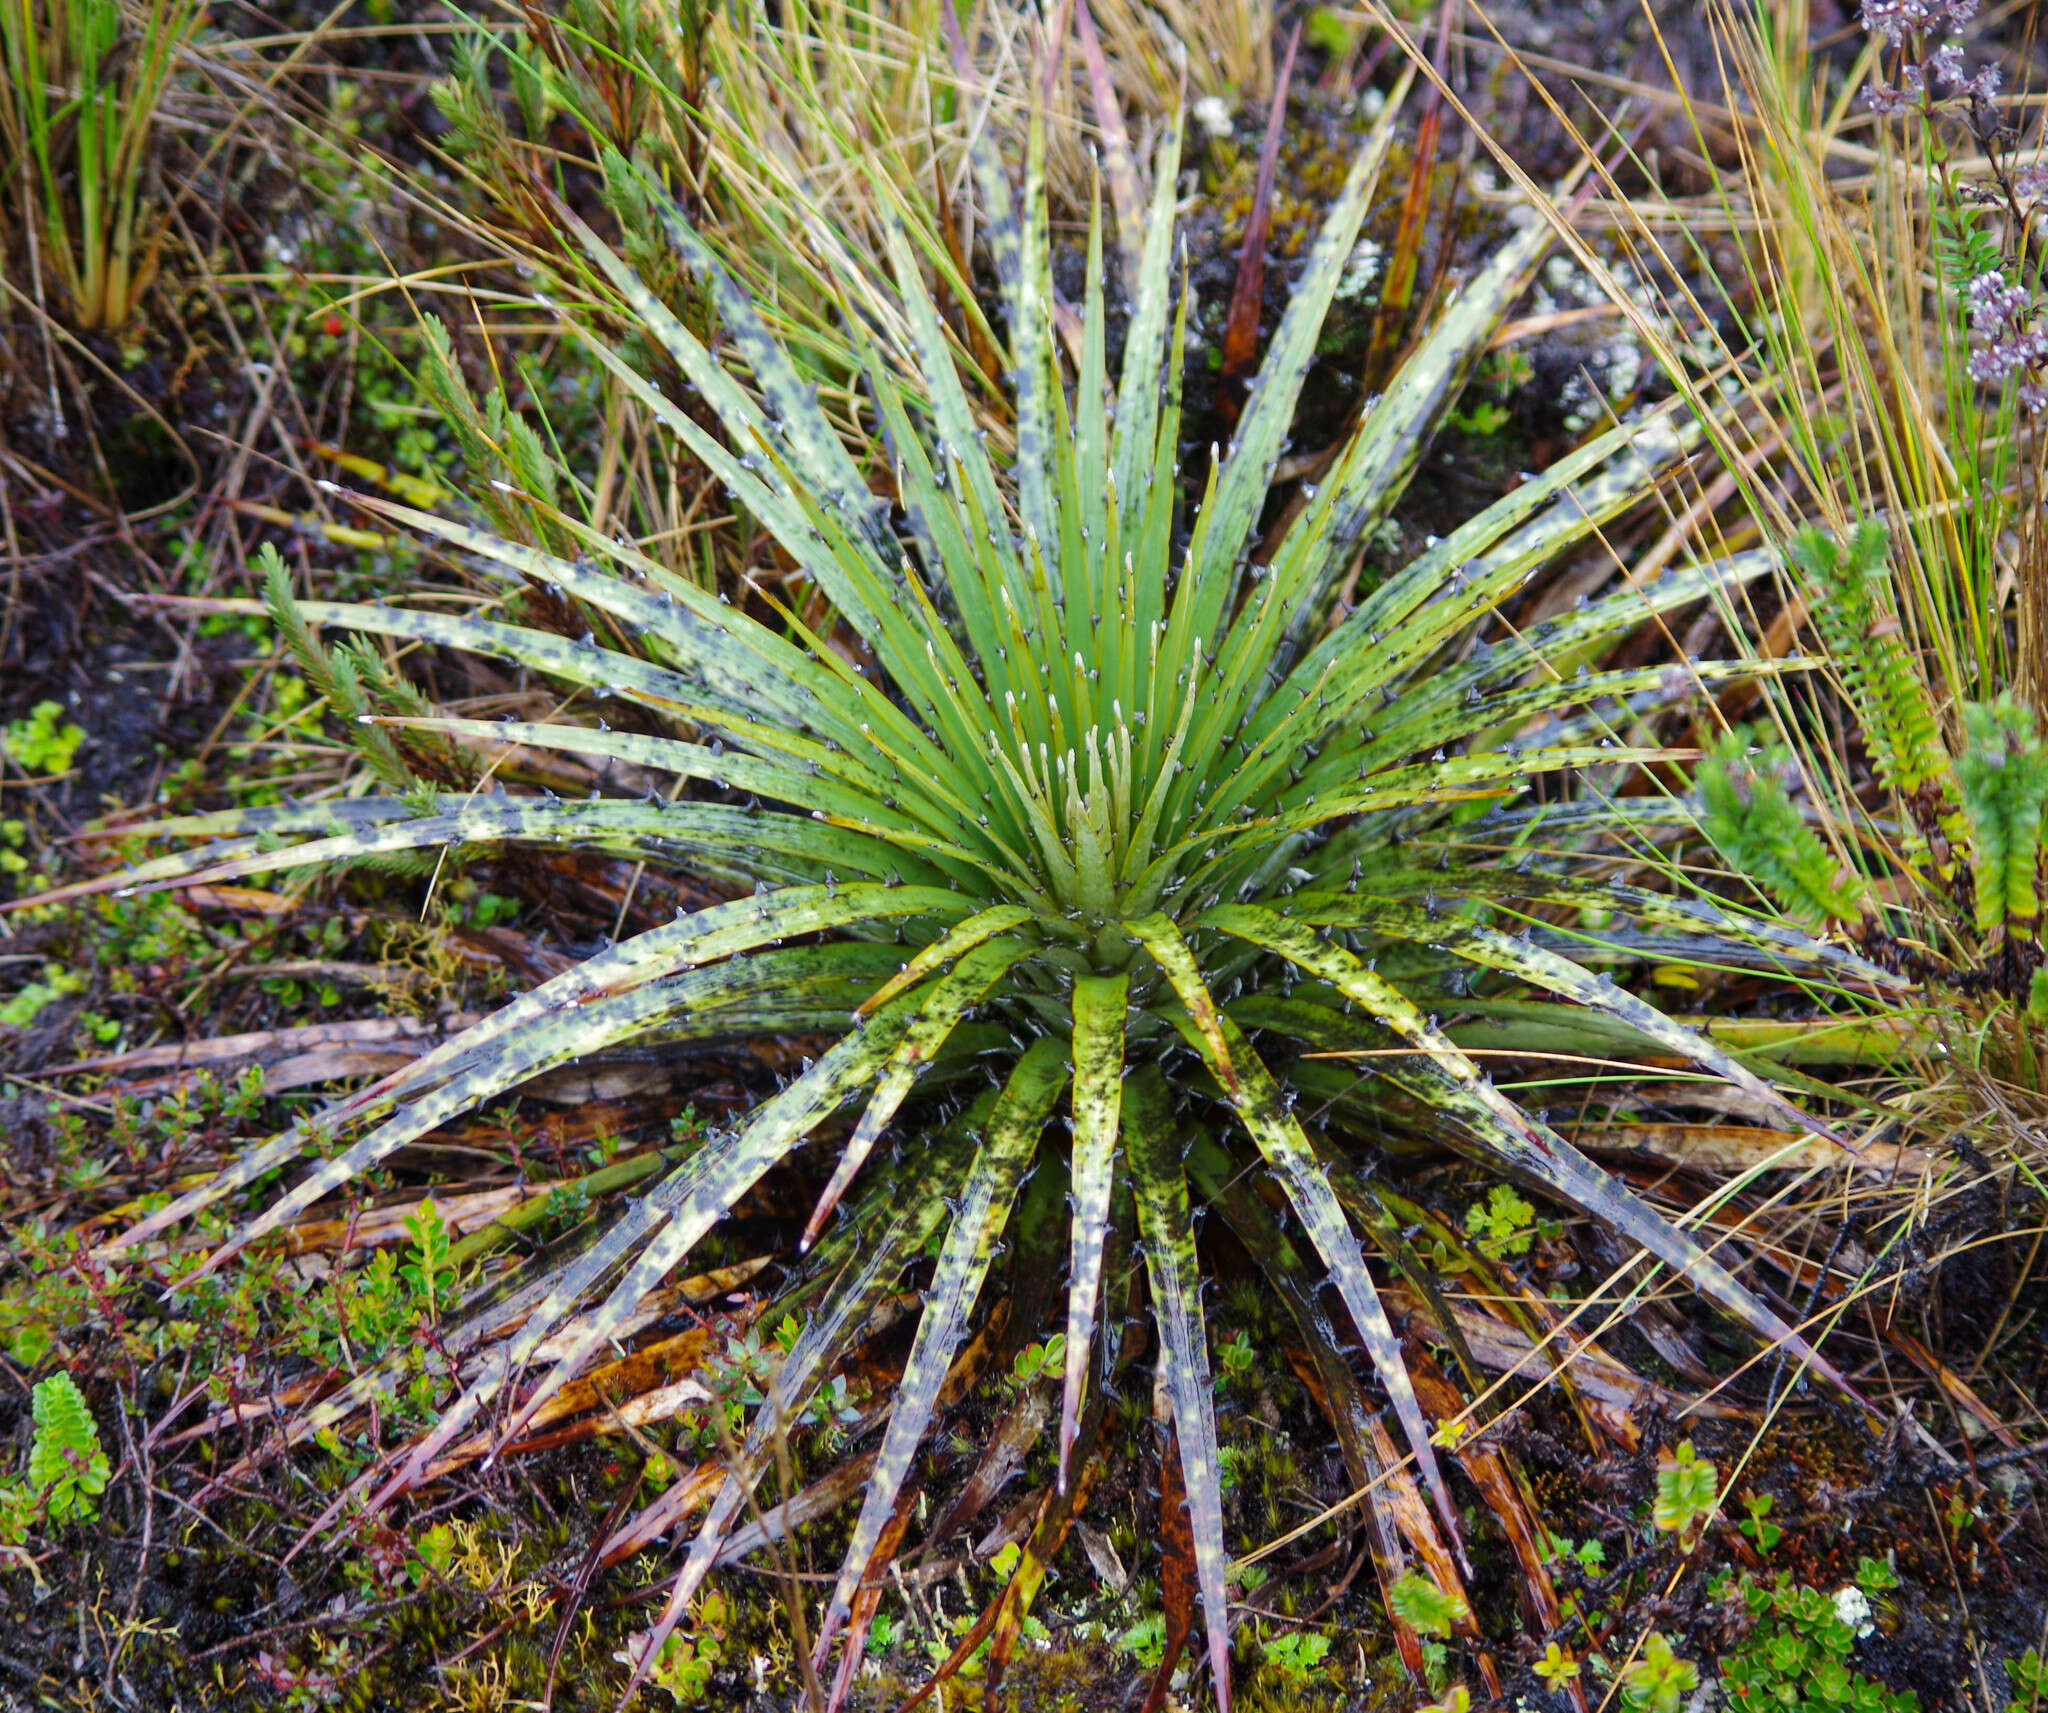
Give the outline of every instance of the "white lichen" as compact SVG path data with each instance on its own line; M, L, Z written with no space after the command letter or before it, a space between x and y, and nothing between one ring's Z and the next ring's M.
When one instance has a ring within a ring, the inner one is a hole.
M1860 1587L1850 1583L1836 1590L1833 1596L1834 1614L1859 1640L1874 1634L1875 1626L1872 1607L1868 1597Z
M1220 139L1230 135L1234 127L1232 109L1224 99L1210 94L1193 103L1192 114L1195 120L1212 139Z

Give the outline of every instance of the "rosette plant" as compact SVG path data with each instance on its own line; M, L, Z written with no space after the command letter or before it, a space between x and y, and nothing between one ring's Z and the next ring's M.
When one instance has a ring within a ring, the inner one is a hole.
M822 1660L845 1623L999 1261L1031 1337L1065 1266L1061 1478L1106 1378L1105 1256L1142 1253L1183 1474L1216 1693L1227 1706L1226 1554L1194 1204L1248 1171L1271 1174L1297 1227L1273 1245L1330 1283L1348 1329L1290 1274L1288 1292L1327 1356L1355 1333L1452 1537L1457 1520L1344 1190L1351 1139L1385 1110L1624 1233L1756 1334L1820 1365L1791 1328L1709 1254L1507 1096L1452 1042L1438 1015L1488 986L1679 1055L1781 1107L1777 1093L1720 1049L1586 967L1631 954L1817 964L1843 954L1691 901L1574 879L1550 862L1495 863L1531 782L1656 758L1612 735L1639 710L1742 666L1575 671L1609 639L1765 566L1761 554L1628 587L1488 649L1472 633L1545 562L1641 498L1678 439L1658 422L1607 435L1521 486L1334 615L1334 595L1545 248L1541 221L1513 234L1452 301L1316 482L1269 515L1300 389L1393 131L1384 123L1366 144L1308 257L1229 445L1202 449L1184 495L1180 375L1190 307L1175 278L1175 140L1162 148L1114 382L1100 216L1089 231L1085 299L1061 349L1037 145L1018 193L991 148L978 175L1007 328L1013 451L984 430L909 241L897 233L892 264L924 368L917 397L878 359L865 376L894 488L887 499L818 410L793 359L680 216L669 238L715 296L726 361L670 317L592 233L578 234L718 420L715 434L603 347L596 354L726 485L833 602L838 633L762 623L591 530L574 562L393 505L383 511L594 617L580 640L498 619L292 600L277 568L271 597L280 621L477 651L603 699L607 720L481 723L424 712L361 715L395 767L407 737L537 746L674 778L677 793L587 800L430 790L169 822L157 830L205 842L125 874L131 888L506 841L577 845L687 868L735 895L590 955L440 1047L253 1151L123 1235L129 1244L252 1185L322 1141L336 1146L215 1253L213 1266L439 1125L553 1067L630 1042L831 1032L831 1047L577 1248L497 1284L446 1337L467 1382L385 1491L406 1485L549 1343L553 1365L506 1410L509 1439L758 1181L837 1113L855 1114L808 1222L834 1266L806 1275L808 1318L733 1477L700 1528L671 1616L712 1564L775 1418L799 1411L878 1301L934 1251L917 1328L816 1645ZM1301 1059L1303 1049L1371 1051L1368 1074ZM1637 924L1564 935L1557 907ZM362 1381L315 1414L326 1421L364 1396ZM331 696L363 694L330 668Z

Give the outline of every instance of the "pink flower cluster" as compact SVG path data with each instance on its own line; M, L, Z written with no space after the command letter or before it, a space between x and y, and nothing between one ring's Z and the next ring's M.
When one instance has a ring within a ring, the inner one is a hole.
M1873 33L1883 34L1890 46L1899 46L1911 35L1952 34L1973 19L1979 9L1980 0L1863 0L1861 15L1864 27Z
M1965 70L1963 45L1952 37L1977 14L1980 0L1864 0L1861 16L1866 30L1881 35L1892 47L1901 47L1911 39L1949 37L1919 60L1901 64L1897 87L1877 84L1868 93L1868 102L1880 115L1892 115L1928 105L1930 87L1941 84L1954 93L1988 103L2001 88L2002 74L1997 66L1987 64L1971 75Z
M2048 332L2032 325L2033 303L2025 289L2008 281L2002 272L1992 271L1977 276L1967 287L1966 300L1972 328L1982 341L1972 352L1968 364L1971 377L1983 385L2001 385L2016 375L2038 376L2048 368ZM2048 401L2048 393L2037 379L2028 379L2018 391L2021 403L2037 411Z

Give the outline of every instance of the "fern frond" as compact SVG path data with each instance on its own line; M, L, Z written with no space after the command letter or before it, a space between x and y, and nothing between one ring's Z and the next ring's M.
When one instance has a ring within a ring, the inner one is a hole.
M59 1372L38 1383L33 1390L32 1409L34 1428L28 1473L30 1486L54 1521L89 1520L97 1513L93 1500L105 1490L111 1471L96 1425L78 1387L68 1374Z
M1946 781L1950 765L1940 737L1934 698L1905 643L1888 570L1889 533L1880 521L1863 520L1844 543L1812 526L1801 529L1787 548L1787 557L1800 581L1810 615L1840 673L1878 774L1887 787L1910 799Z
M2007 925L2018 931L2030 931L2040 914L2037 880L2044 806L2048 806L2048 759L2032 712L2003 694L1994 702L1965 704L1966 744L1957 767L1970 834L1977 928L1985 935Z
M1805 921L1854 921L1861 915L1867 898L1861 880L1841 872L1791 799L1783 777L1792 760L1783 748L1770 748L1753 757L1747 734L1739 731L1726 734L1705 755L1696 773L1705 831L1729 866L1767 892L1789 915Z

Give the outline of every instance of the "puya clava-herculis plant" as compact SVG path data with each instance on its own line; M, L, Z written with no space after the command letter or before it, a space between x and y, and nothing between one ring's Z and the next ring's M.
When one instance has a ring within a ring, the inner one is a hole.
M840 1632L1000 1260L1031 1338L1066 1261L1058 1467L1067 1477L1106 1389L1105 1267L1141 1249L1182 1464L1217 1697L1230 1695L1220 1468L1193 1206L1251 1170L1273 1176L1299 1229L1298 1265L1331 1281L1454 1542L1457 1516L1351 1215L1374 1204L1344 1145L1392 1093L1432 1136L1622 1232L1762 1339L1834 1371L1723 1265L1494 1086L1438 1021L1476 983L1532 994L1558 1017L1623 1027L1784 1111L1783 1098L1730 1056L1589 967L1654 954L1885 980L1849 952L1733 912L1489 854L1537 825L1594 838L1616 811L1522 805L1529 784L1586 770L1608 781L1668 750L1616 741L1614 723L1755 668L1712 662L1572 674L1549 666L1768 568L1765 553L1665 573L1487 648L1471 634L1543 564L1643 498L1679 439L1658 420L1612 431L1534 477L1398 569L1340 618L1330 600L1546 247L1541 223L1513 234L1448 304L1267 554L1252 552L1316 339L1394 133L1380 124L1327 216L1228 447L1210 449L1194 505L1181 498L1179 378L1190 304L1174 285L1176 135L1161 144L1120 371L1112 380L1100 213L1091 222L1078 346L1062 370L1036 128L1019 189L989 142L977 175L1008 335L1015 456L1000 460L974 428L960 371L912 248L892 233L895 283L924 363L914 405L883 359L866 370L898 501L883 504L754 305L676 212L668 238L707 286L750 392L566 209L561 215L720 421L714 435L597 341L595 352L830 596L841 637L768 626L590 529L573 560L381 500L365 504L592 615L580 640L492 618L294 599L275 566L271 602L310 626L476 651L581 689L610 719L488 722L417 713L366 715L362 731L532 746L672 777L692 791L583 801L430 789L167 821L154 831L200 843L93 885L160 886L454 846L571 845L689 869L738 895L595 953L442 1046L259 1147L111 1241L117 1251L235 1196L329 1137L339 1149L232 1234L213 1267L444 1122L552 1067L626 1043L832 1031L831 1048L572 1250L487 1288L443 1338L467 1382L369 1503L403 1492L551 1338L558 1357L503 1424L505 1444L752 1187L842 1107L860 1112L808 1221L807 1323L693 1544L663 1624L672 1626L711 1569L780 1421L795 1420L874 1304L936 1244L920 1320L816 1644L822 1660ZM1374 1055L1303 1123L1289 1061L1304 1049ZM1286 1297L1334 1381L1354 1386L1328 1312L1290 1277ZM402 1353L307 1414L295 1434L357 1408L409 1358ZM1554 930L1552 909L1640 925Z
M1889 829L1839 792L1825 792L1815 814L1793 800L1804 773L1783 743L1758 743L1747 730L1725 733L1710 750L1697 773L1704 827L1732 869L1756 883L1792 918L1851 928L1873 957L1925 979L2024 1005L2037 1020L2048 1019L2048 975L2043 968L2039 875L2044 810L2048 810L2048 755L2034 711L2007 692L1947 708L1904 638L1889 570L1889 533L1882 523L1867 519L1842 538L1808 525L1789 544L1785 558L1893 816ZM1847 851L1824 842L1821 828L1846 829Z
M116 331L129 323L156 276L164 228L155 141L159 110L173 84L183 54L205 19L199 0L153 0L130 10L118 0L0 0L0 62L6 73L0 96L0 169L16 210L8 250L21 281L46 271L62 289L64 317L85 330Z

